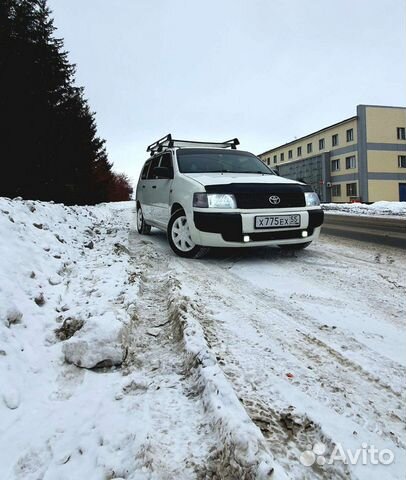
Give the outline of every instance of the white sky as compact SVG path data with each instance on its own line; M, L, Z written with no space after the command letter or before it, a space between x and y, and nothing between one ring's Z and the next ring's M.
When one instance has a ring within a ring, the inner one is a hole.
M48 0L58 29L55 35L64 38L70 61L77 64L77 84L85 86L85 94L96 117L99 135L106 139L109 157L117 171L125 171L135 182L146 157L146 146L169 132L178 138L220 141L238 136L243 149L258 153L354 115L357 104L406 105L405 36L405 0L68 0Z

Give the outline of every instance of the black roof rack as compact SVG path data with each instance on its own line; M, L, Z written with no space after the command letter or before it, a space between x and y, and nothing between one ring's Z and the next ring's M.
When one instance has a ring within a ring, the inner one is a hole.
M199 141L179 140L173 139L171 134L168 134L147 147L147 152L149 152L153 155L161 151L165 148L180 147L178 148L187 147L198 147L221 148L228 148L235 149L240 144L238 139L236 138L223 142L205 142Z

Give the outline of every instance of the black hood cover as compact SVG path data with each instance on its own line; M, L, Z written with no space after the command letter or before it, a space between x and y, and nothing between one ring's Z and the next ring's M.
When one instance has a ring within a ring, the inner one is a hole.
M307 185L293 184L277 184L271 183L267 184L261 183L231 183L233 184L215 185L206 185L206 193L214 193L233 194L236 199L238 208L245 209L278 208L303 207L306 205L304 193L313 191L312 187ZM277 204L271 203L269 199L272 196L277 196L280 200Z

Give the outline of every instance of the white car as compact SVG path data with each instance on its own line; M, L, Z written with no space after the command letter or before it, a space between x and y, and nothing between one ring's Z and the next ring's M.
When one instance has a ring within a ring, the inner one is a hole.
M237 139L221 143L213 143L176 140L169 134L146 148L151 156L145 163L136 189L137 229L140 234L149 234L152 226L166 231L171 248L179 256L193 258L201 257L211 247L250 247L270 245L293 249L304 248L319 236L324 217L318 196L311 187L303 183L280 177L253 154L235 149L239 143Z

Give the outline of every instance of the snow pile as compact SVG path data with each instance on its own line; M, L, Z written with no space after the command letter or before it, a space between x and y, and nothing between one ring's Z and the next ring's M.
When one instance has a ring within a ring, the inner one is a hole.
M57 322L73 316L81 318L85 326L62 347L66 360L80 366L91 368L102 362L116 364L122 362L123 354L118 346L122 326L125 319L112 312L107 298L99 291L98 295L100 299L92 308L87 307L92 291L76 291L67 280L69 274L88 263L83 257L92 260L101 253L93 250L101 234L100 227L96 229L95 224L102 224L109 213L104 206L91 209L84 207L69 207L40 202L2 199L0 203L0 301L1 341L8 346L9 353L20 351L23 338L39 338L47 333L47 340L52 343L52 339L48 334L53 322ZM21 356L26 357L30 356L31 340L28 349ZM26 358L30 365L32 359Z
M322 208L330 213L348 214L355 215L377 215L406 216L406 202L398 202L380 201L372 204L352 203L342 204L330 203L322 204Z
M130 220L133 213L133 203L87 207L67 207L61 204L0 198L0 437L9 439L0 450L0 478L33 479L42 478L46 471L50 478L102 478L112 458L99 457L97 469L92 462L96 461L95 450L88 449L88 469L84 454L85 437L79 433L80 429L89 430L96 416L92 409L93 396L109 387L101 378L85 377L80 368L109 367L122 363L126 353L121 340L122 333L130 319L130 306L134 299L127 280L130 260L123 245L127 240ZM84 389L76 396L72 393L82 384ZM58 470L65 464L67 476ZM65 404L72 396L75 400L69 406Z
M92 317L86 321L84 328L81 328L74 338L69 339L62 347L66 361L79 367L90 368L105 366L119 365L123 362L124 356L124 352L121 345L121 338L123 325L115 316L113 312L109 311L98 317Z

